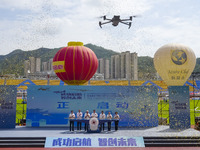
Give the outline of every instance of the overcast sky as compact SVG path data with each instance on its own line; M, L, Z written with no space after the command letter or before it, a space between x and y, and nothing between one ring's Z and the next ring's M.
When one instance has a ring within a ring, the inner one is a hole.
M0 55L5 55L16 49L29 50L33 50L41 47L56 48L66 46L68 41L81 41L85 44L90 43L120 52L125 51L137 52L139 56L153 56L157 49L168 43L180 43L191 47L194 51L197 57L200 57L200 0L116 0L0 0ZM132 27L129 30L127 25L120 24L116 27L114 27L110 24L104 25L102 29L99 27L98 22L102 19L97 17L99 17L106 14L108 18L112 18L115 15L121 15L121 18L128 18L132 15L139 15L140 17L133 19Z

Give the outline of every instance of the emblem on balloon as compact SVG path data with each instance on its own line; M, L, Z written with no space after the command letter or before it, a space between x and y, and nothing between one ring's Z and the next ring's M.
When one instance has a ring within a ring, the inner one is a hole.
M65 47L59 50L55 55L53 59L53 67L54 71L59 78L63 81L69 85L82 85L86 83L95 73L97 69L98 65L98 61L96 56L94 52L90 49L84 46L82 42L69 42L67 47Z
M190 76L192 72L194 69L196 62L196 57L192 49L184 45L180 44L167 44L158 49L154 55L154 64L155 68L160 76L168 86L180 86L184 85L184 84Z
M176 50L172 51L172 53L171 58L173 62L174 63L177 65L182 65L187 61L187 57L186 53L182 50Z

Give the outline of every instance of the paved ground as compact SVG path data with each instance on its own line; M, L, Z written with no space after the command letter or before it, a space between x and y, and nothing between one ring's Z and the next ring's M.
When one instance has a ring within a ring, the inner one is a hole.
M26 149L31 150L65 150L63 149L70 150L200 150L200 148L196 147L155 147L139 148L118 148L114 147L116 148L0 148L2 150L28 150Z
M29 128L20 126L13 129L1 129L0 132L0 137L57 137L72 136L83 137L87 135L97 136L99 137L112 136L119 137L117 136L121 136L148 137L155 137L159 136L170 137L179 137L184 136L182 137L190 136L194 137L196 136L200 136L200 131L191 128L186 130L175 130L169 129L169 126L161 126L149 128L134 128L124 129L120 129L116 132L117 131L106 132L106 131L99 133L87 133L83 131L79 132L71 132L66 128L57 128L53 127L43 128Z
M156 137L160 136L165 137L188 137L186 136L193 137L200 136L200 131L191 128L186 130L173 130L169 129L169 126L161 126L150 128L138 128L120 129L119 131L115 132L116 131L97 133L87 133L82 131L80 132L70 132L69 133L68 128L59 127L61 128L50 127L46 128L34 128L20 127L20 126L13 129L1 129L0 132L0 137L71 137L82 137L86 136L105 137L111 137L126 136L130 137L131 136L136 137L140 136L145 137ZM88 150L200 150L200 147L157 147L135 148L119 148L116 147L112 148L28 148L30 150L61 150L65 149L70 150L81 150L79 149ZM18 149L26 150L27 148L0 148L0 150L20 150Z

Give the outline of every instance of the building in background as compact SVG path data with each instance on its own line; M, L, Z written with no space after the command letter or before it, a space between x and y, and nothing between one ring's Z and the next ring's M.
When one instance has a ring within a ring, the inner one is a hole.
M41 71L41 58L36 58L36 67L35 65L36 69L36 72L40 73Z
M35 73L36 71L36 61L35 57L29 57L30 65L30 73Z
M46 62L42 62L42 70L43 72L47 72L48 70L48 63Z
M100 58L102 59L98 59L98 65L97 74L102 74L103 75L103 79L109 79L110 78L109 67L109 60L107 59Z
M120 65L119 67L120 64L119 59L119 55L114 55L112 56L111 57L111 79L119 79L120 77L120 71L119 73L120 69Z
M28 77L28 73L30 73L30 61L29 60L25 60L24 63L24 76L27 77Z
M131 79L134 80L138 80L138 57L136 52L132 53L131 54L131 63L132 61L131 67L131 71L132 69L131 74Z
M51 71L53 70L53 58L51 58L50 60L49 58L48 65L48 70Z
M128 51L120 53L121 54L111 56L111 62L107 59L98 59L98 68L96 73L91 80L106 80L110 79L119 80L138 80L138 58L137 53L131 53ZM45 62L41 62L41 58L30 57L29 60L25 60L24 65L24 76L30 79L40 79L49 77L52 79L58 79L56 75L53 70L53 58L52 58Z
M52 64L53 62L53 58L52 58L45 62L41 62L41 58L30 57L29 60L25 60L24 63L24 76L30 79L46 79L47 77L53 79L58 79L55 73L54 73Z
M37 73L41 72L41 58L29 57L29 60L25 60L24 65L24 70L25 74L28 73L36 73L37 71Z
M115 55L111 56L111 79L117 79L134 80L138 80L138 60L137 53L131 53L128 51L124 52L123 52L118 55Z

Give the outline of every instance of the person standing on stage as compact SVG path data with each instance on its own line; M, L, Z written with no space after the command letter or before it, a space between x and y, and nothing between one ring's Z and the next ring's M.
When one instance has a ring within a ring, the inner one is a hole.
M101 111L101 113L99 119L101 120L105 120L106 116L105 117L104 111ZM104 131L104 127L105 123L102 123L100 127L102 131L102 127L103 127L103 131Z
M112 114L109 112L108 111L107 119L110 120L112 119ZM108 131L111 131L111 121L108 121Z
M80 109L79 109L77 113L77 120L81 120L83 115ZM81 130L82 123L78 121L77 122L77 130Z
M94 109L93 112L91 115L92 118L98 118L98 115Z
M70 125L70 131L74 131L74 123L75 115L72 109L70 115L69 113Z
M115 120L115 131L119 130L118 129L118 125L120 117L119 116L118 112L115 112L114 118Z
M90 115L88 110L87 110L84 116L84 119L89 120L90 119ZM85 122L85 132L87 128L87 124Z

